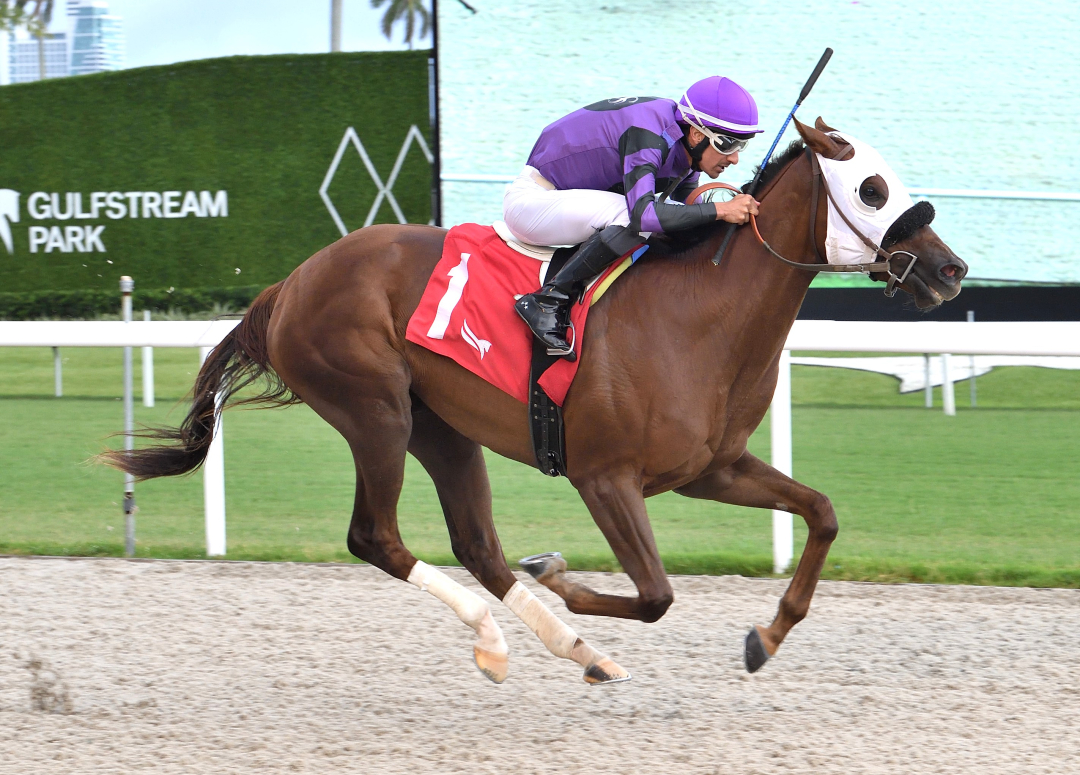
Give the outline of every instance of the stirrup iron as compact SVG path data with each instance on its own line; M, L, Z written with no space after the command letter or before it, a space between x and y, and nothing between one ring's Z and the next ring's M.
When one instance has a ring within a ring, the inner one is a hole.
M555 357L564 357L572 362L576 360L576 354L574 351L576 344L576 328L572 322L567 325L567 334L573 333L573 338L563 337L567 342L568 346L565 350L550 347L546 348L546 354Z

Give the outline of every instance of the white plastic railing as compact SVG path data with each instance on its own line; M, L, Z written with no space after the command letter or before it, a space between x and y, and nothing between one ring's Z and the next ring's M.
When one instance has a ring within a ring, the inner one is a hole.
M793 325L784 349L825 351L997 355L1074 356L1080 354L1080 322L898 322L799 320Z
M200 348L201 360L240 322L235 320L219 321L164 321L152 322L86 321L0 321L0 346L25 347L68 347L169 347ZM226 554L225 489L222 425L219 419L215 427L214 436L203 469L207 556L217 556ZM125 393L130 392L130 380L125 380ZM132 396L125 395L125 404L130 404Z
M770 410L772 466L789 476L793 476L792 462L791 391L790 351L888 352L893 353L941 354L946 365L946 383L950 380L946 356L953 354L980 355L1079 356L1080 352L1080 322L888 322L797 320L788 337L781 358L777 385ZM793 526L791 513L773 510L773 534L774 572L781 573L787 570L793 558ZM945 390L947 402L952 390Z
M217 320L213 321L135 321L131 322L113 321L0 321L0 346L59 347L214 347L238 324L238 320Z
M1080 356L1080 322L885 322L800 320L794 323L781 357L777 384L770 410L772 465L783 473L793 476L792 452L790 351L882 352L928 354ZM239 321L88 322L0 322L0 346L65 347L199 347L203 358ZM204 490L208 555L225 555L224 466L220 420L204 468ZM774 571L785 572L793 559L793 525L791 513L773 510Z

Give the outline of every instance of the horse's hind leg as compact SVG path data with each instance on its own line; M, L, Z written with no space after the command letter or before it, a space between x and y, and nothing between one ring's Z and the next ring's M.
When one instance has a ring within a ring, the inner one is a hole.
M802 555L788 588L780 601L778 613L769 628L755 626L748 634L745 645L746 666L749 672L756 672L777 649L793 626L807 616L813 594L831 544L839 530L834 509L826 496L788 477L749 453L745 453L729 467L705 476L677 490L681 495L750 507L790 511L803 517L808 527L808 538Z
M600 593L565 576L566 563L557 552L522 559L521 565L540 582L564 599L569 610L581 614L631 619L653 622L662 617L673 601L673 593L657 549L649 521L640 484L632 474L616 473L574 483L582 498L619 562L639 591L636 597Z
M398 528L397 505L403 480L407 445L412 432L411 402L404 373L365 381L337 372L333 375L334 401L328 400L314 390L304 390L305 401L345 437L351 449L356 469L356 489L353 512L346 543L352 554L392 575L430 593L451 607L462 621L479 635L473 652L478 668L491 680L500 683L506 678L506 643L485 601L438 570L416 559L403 544Z
M514 576L507 565L493 522L490 486L481 446L452 428L415 397L413 407L413 429L408 448L426 469L435 484L445 516L455 556L487 590L505 603L541 640L554 655L574 661L584 668L584 681L591 683L607 683L629 679L629 674L610 659L587 644L569 627L559 619Z

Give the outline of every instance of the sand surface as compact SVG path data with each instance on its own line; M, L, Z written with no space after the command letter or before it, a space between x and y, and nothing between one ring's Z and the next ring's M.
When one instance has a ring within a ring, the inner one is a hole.
M434 598L365 566L0 558L0 773L197 773L300 772L415 773L845 773L1080 773L1080 591L822 583L810 614L760 673L748 677L741 664L741 638L751 623L771 620L783 582L734 578L673 578L677 602L656 625L575 616L531 579L526 582L581 634L633 672L633 682L590 689L573 664L553 658L504 606L492 606L511 648L511 675L501 687L486 681L471 664L472 633ZM597 589L628 590L626 577L584 573ZM480 592L468 574L452 569L451 576Z

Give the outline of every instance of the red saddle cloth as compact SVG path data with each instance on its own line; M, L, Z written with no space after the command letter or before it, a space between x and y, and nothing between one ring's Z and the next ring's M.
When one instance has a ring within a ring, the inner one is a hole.
M515 297L536 291L540 285L541 261L522 254L507 245L490 225L464 224L449 229L444 245L442 256L407 327L406 339L447 357L523 403L527 403L533 335L514 309ZM562 405L580 362L580 358L573 362L561 359L550 367L538 383L556 404ZM601 283L594 283L587 292L583 303L572 306L571 319L577 333L574 348L580 357L583 333L593 292ZM604 275L619 266L617 261Z

